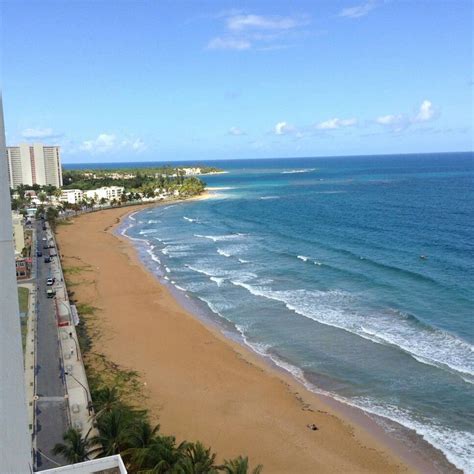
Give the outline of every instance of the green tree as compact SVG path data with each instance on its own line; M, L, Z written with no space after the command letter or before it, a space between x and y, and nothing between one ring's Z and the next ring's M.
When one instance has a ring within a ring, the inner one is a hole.
M48 207L46 211L45 217L46 219L49 223L52 229L55 229L56 225L57 217L59 216L59 212L56 208L52 207Z
M187 443L187 444L183 451L182 456L175 469L175 474L215 474L218 472L215 463L216 454L211 452L211 448L205 448L203 444L199 442L194 443Z
M83 438L80 432L74 428L70 428L63 436L64 443L57 443L52 450L55 455L61 455L71 464L88 460L89 451L92 446L91 441L87 437Z
M107 456L117 454L130 448L130 437L134 424L138 422L136 413L128 407L122 406L112 408L109 412L103 414L100 418L96 419L99 435L93 438L93 442L99 446L94 450L94 454L101 456Z
M47 200L47 196L46 193L42 192L40 192L38 196L38 200L39 199L41 203L43 203Z
M187 444L184 442L177 446L174 436L158 436L153 438L151 442L146 447L139 451L140 455L135 460L138 472L158 474L174 474L178 464L182 457Z
M248 457L239 456L239 457L229 460L225 460L223 465L218 468L227 474L261 474L263 467L259 465L250 472Z
M146 465L146 460L149 454L149 446L153 444L158 436L160 426L151 427L150 423L144 418L131 429L129 439L130 447L121 454L128 465L131 471L137 471Z
M113 409L122 405L119 391L117 387L110 387L106 386L98 389L93 392L92 396L94 400L94 405L96 413L95 416L98 420L103 414L110 413Z
M41 217L44 213L45 209L44 205L40 205L37 209L35 214L35 218L37 219L41 218Z

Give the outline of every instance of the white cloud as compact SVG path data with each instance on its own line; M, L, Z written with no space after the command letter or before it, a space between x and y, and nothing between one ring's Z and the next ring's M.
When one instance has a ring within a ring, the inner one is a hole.
M137 152L143 151L146 147L145 143L140 138L132 139L126 138L118 141L116 135L113 134L101 133L95 139L83 141L79 148L82 151L90 152L92 154L97 154L127 150Z
M381 125L395 125L401 123L404 117L400 114L388 114L386 115L380 116L376 118L376 122Z
M274 128L274 133L277 135L282 135L294 132L295 128L291 125L284 121L281 121L276 124Z
M138 138L131 141L127 140L122 141L122 146L125 147L130 146L133 150L138 152L146 149L146 146L144 142L139 138Z
M62 136L64 134L55 132L52 128L27 128L21 132L22 137L28 139L40 139L57 138Z
M248 39L231 38L227 38L217 37L210 40L207 46L207 49L214 50L246 50L251 48L251 43Z
M228 132L229 135L237 136L241 136L246 134L241 128L232 126L234 127L231 127Z
M300 25L302 23L294 18L288 17L265 16L249 14L247 15L241 14L234 15L227 18L227 26L229 30L236 31L240 31L251 28L257 29L286 30L294 28Z
M424 100L420 106L417 114L412 121L417 122L425 122L431 120L434 116L434 112L435 114L433 107L432 102L428 100Z
M261 51L266 51L285 48L287 44L281 44L282 41L293 38L302 32L301 28L309 23L309 18L303 15L295 17L291 16L272 16L251 14L235 10L221 13L216 18L223 22L224 33L211 39L207 45L207 50L233 50L242 51L254 48Z
M387 127L395 131L402 131L417 123L428 122L436 117L435 110L431 101L426 99L424 99L414 115L406 114L389 114L380 116L375 119L375 122L380 125Z
M376 1L370 1L356 6L345 8L340 12L339 16L349 18L359 18L365 16L376 7Z
M316 125L316 128L320 130L332 130L340 128L345 127L353 126L357 124L357 120L355 118L345 119L333 118L328 120L327 120Z

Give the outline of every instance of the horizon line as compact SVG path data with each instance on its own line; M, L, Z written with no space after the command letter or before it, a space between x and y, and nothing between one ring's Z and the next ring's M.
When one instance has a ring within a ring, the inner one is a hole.
M343 158L377 157L404 156L422 155L443 154L463 154L474 153L474 150L463 150L461 151L424 152L392 153L371 154L345 155L329 155L307 156L282 156L278 157L246 158L218 158L196 159L182 159L160 160L130 161L93 161L71 162L63 162L62 165L74 165L97 164L106 164L153 163L184 162L198 162L221 161L245 161L268 160L301 159Z

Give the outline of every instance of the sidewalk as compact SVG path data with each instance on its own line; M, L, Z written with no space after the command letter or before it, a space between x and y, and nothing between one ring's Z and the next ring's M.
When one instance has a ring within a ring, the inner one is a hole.
M67 392L69 412L72 427L81 431L84 436L88 433L90 437L98 433L93 427L92 404L89 387L80 349L78 339L62 270L59 254L51 260L51 274L56 280L54 285L58 327L59 344L63 362ZM57 247L54 236L48 225L47 235L48 242L53 242L56 250Z

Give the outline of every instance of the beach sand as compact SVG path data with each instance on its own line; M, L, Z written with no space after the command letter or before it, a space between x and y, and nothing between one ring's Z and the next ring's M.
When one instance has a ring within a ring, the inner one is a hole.
M94 315L104 335L94 343L94 350L103 353L112 361L126 368L137 370L141 375L149 396L148 404L154 416L158 417L162 433L175 435L178 440L201 441L217 452L219 460L240 455L248 455L252 466L263 464L265 473L343 473L369 472L376 473L413 472L393 451L362 426L355 426L319 397L271 367L245 347L224 338L218 330L206 326L183 308L166 287L141 265L134 249L127 240L112 233L114 227L124 215L136 209L118 208L88 214L75 218L73 225L58 226L58 240L65 267L89 265L91 270L72 274L68 277L77 284L72 287L76 301L99 308ZM319 429L313 432L306 426L315 423Z

